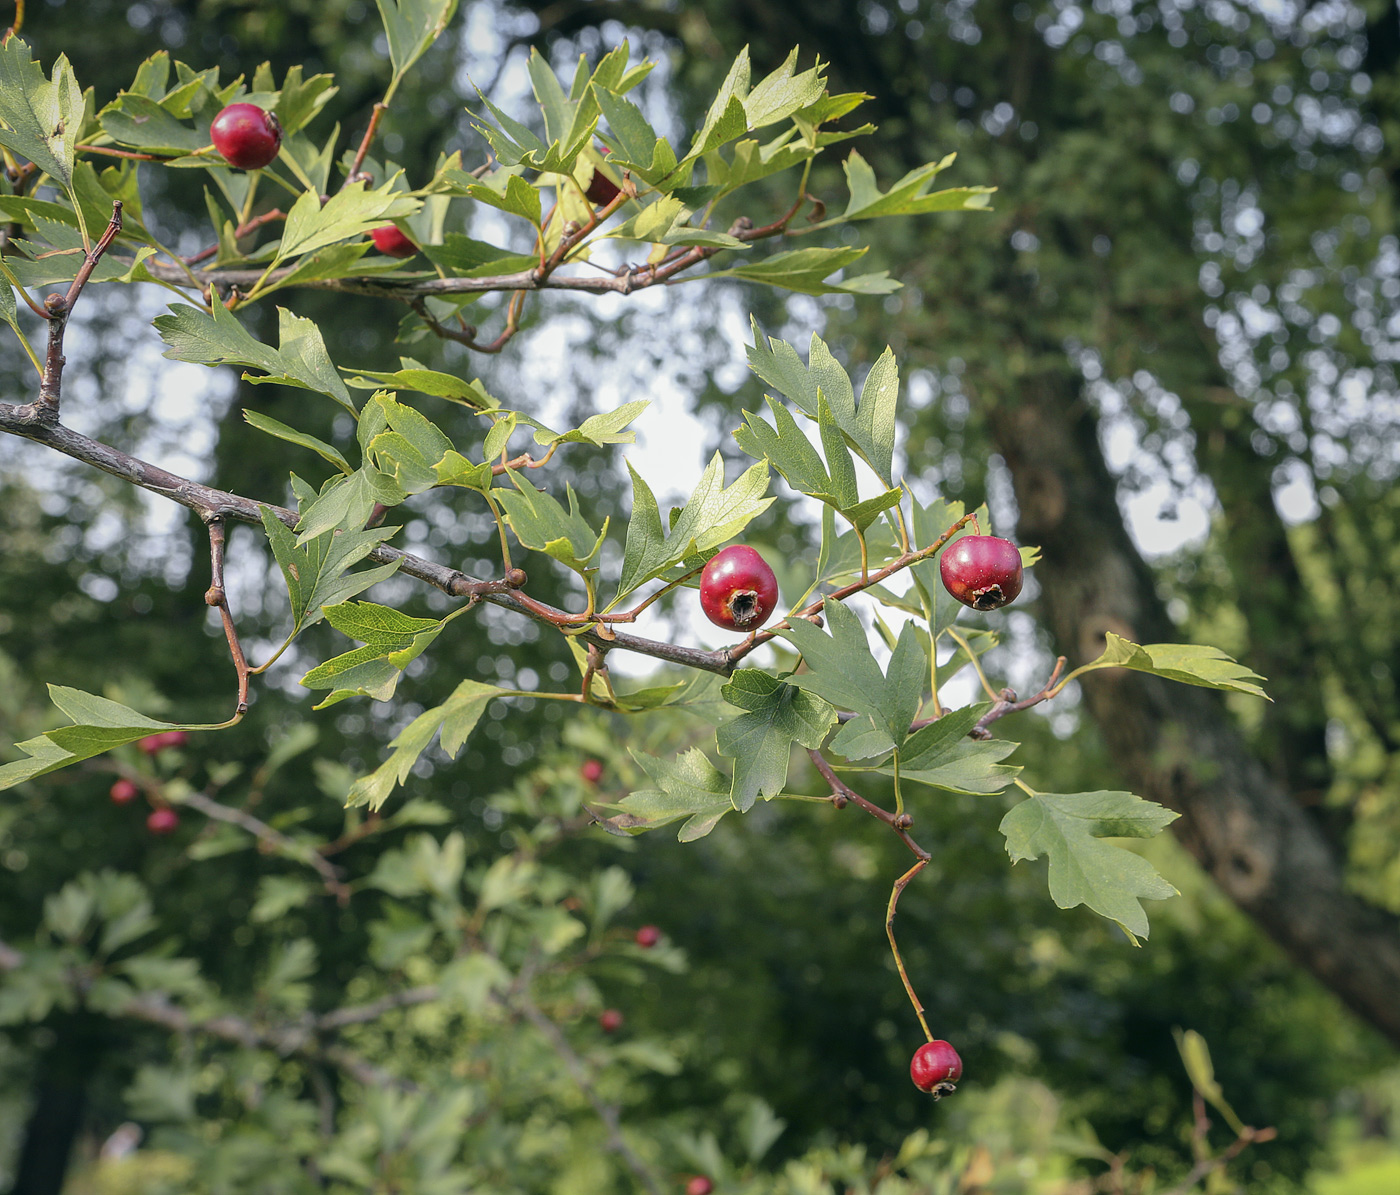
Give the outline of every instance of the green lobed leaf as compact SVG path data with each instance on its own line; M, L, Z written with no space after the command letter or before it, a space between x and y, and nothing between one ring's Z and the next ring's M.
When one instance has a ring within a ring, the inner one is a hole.
M491 492L504 509L507 522L523 546L549 554L574 571L584 573L599 550L606 535L608 519L596 533L579 514L577 496L571 485L565 485L569 506L567 512L554 496L523 483L519 489L499 488ZM511 470L507 474L514 481L516 474Z
M275 260L279 263L296 256L314 252L338 242L365 236L371 229L388 221L409 216L419 209L422 202L394 189L397 180L391 179L378 188L371 189L361 182L351 184L336 192L323 205L319 194L311 191L304 192L293 205L287 216Z
M862 749L873 755L898 749L909 735L910 725L918 709L927 677L927 661L912 623L904 624L886 674L881 672L857 615L840 602L827 602L824 613L830 636L804 620L795 620L790 628L776 632L800 650L809 671L788 677L788 682L823 697L834 705L866 716L870 722L863 728ZM843 727L831 746L842 754L850 748L857 732Z
M0 791L155 733L172 730L208 730L211 726L164 722L149 718L117 702L75 689L50 684L48 690L54 705L74 723L48 732L15 745L29 757L0 766Z
M319 330L313 321L279 307L280 346L277 351L255 339L222 304L214 304L212 314L185 304L171 304L171 313L156 317L153 323L169 347L164 356L170 359L209 365L230 364L257 369L270 376L263 378L245 377L256 384L275 383L299 387L327 395L354 413L348 391L331 362Z
M1217 648L1205 645L1164 643L1160 644L1139 645L1107 631L1105 652L1095 660L1075 670L1076 674L1107 667L1122 667L1201 687L1246 693L1269 699L1261 684L1264 679Z
M729 234L692 226L687 223L693 214L693 210L675 196L665 196L645 206L636 215L604 235L609 238L623 239L662 245L697 245L723 249L751 249L750 245Z
M731 779L718 771L699 748L691 748L673 760L663 760L634 751L633 755L658 788L634 792L616 803L622 814L605 820L611 828L625 832L640 832L685 819L678 833L679 841L693 841L708 834L725 814L732 811Z
M663 529L658 505L650 488L628 463L633 485L633 508L627 534L618 589L614 602L677 564L696 558L717 548L736 535L774 501L764 497L768 487L767 463L758 463L747 470L726 489L722 456L716 452L684 507L673 519L669 537Z
M301 684L310 689L330 689L331 693L316 708L324 708L352 696L366 695L383 702L392 698L403 669L435 640L444 628L446 620L414 618L392 608L368 602L346 602L324 607L325 619L347 636L364 642L365 646L340 655L313 668L302 677Z
M1012 862L1048 857L1050 895L1061 909L1083 904L1118 923L1134 941L1148 936L1148 920L1141 899L1166 899L1177 892L1143 857L1102 840L1115 837L1152 838L1180 815L1125 791L1098 791L1074 794L1036 794L1010 809L1000 824Z
M401 78L432 44L442 32L456 11L458 0L376 0L387 37L395 81Z
M819 748L836 720L836 710L825 700L755 669L739 669L721 691L726 700L746 712L717 728L717 744L720 754L735 760L731 794L732 805L738 812L747 812L758 797L768 801L780 795L786 783L793 742L812 749Z
M499 401L486 391L479 379L468 382L454 375L427 368L412 358L401 357L399 371L344 370L355 375L347 380L349 386L361 389L384 387L398 391L412 391L446 399L480 410L491 410L499 407Z
M825 397L833 417L844 436L888 488L894 488L892 469L895 411L898 395L898 376L892 352L888 347L868 374L858 409L850 377L821 338L814 334L810 343L808 364L804 366L793 347L783 340L764 337L755 319L751 321L754 343L747 350L750 366L764 382L772 386L812 420L819 420L820 398Z
M995 188L980 186L956 188L930 193L934 178L953 161L954 155L948 155L938 162L927 163L910 171L884 193L880 191L873 170L861 155L853 150L843 165L851 195L846 210L839 216L814 226L820 228L847 221L955 210L986 210Z
M297 430L270 417L244 408L243 413L246 423L275 437L314 451L346 474L353 473L352 468L338 449L314 436Z
M0 144L32 163L67 189L71 187L76 147L84 111L83 95L65 55L60 55L54 64L51 80L46 79L39 64L33 60L29 45L13 34L0 47Z
M434 735L441 731L441 747L451 757L455 757L477 723L488 702L495 697L505 695L502 690L468 679L461 682L445 702L422 713L391 742L391 755L373 772L359 779L352 785L346 800L347 806L368 805L372 811L381 807L395 786L403 783L419 757L431 742Z
M1015 751L1017 744L1003 740L975 740L967 737L979 718L991 708L990 703L979 703L946 713L942 718L914 732L905 744L900 757L900 775L905 780L913 780L932 787L963 794L984 795L1002 791L1021 771L1020 767L1001 764L1002 760ZM892 767L882 766L879 770L892 775Z
M524 218L537 228L541 226L543 213L539 191L516 174L508 171L498 171L479 182L475 181L466 186L466 192L470 197L506 212Z

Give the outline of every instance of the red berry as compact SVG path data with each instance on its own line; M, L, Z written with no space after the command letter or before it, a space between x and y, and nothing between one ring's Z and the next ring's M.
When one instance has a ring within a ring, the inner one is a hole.
M737 544L724 549L711 558L701 574L700 589L701 606L708 619L718 626L740 630L756 629L768 619L778 603L778 587L774 573L757 551L747 545Z
M595 207L606 206L620 193L620 189L600 168L595 168L591 179L585 191L585 196Z
M623 1015L618 1009L610 1008L603 1011L599 1016L599 1024L603 1031L610 1034L615 1033L622 1026L624 1019Z
M138 741L137 745L139 749L148 755L153 756L159 753L166 746L166 742L164 733L144 737Z
M419 252L418 246L393 223L373 228L369 235L378 251L388 256L399 258L410 258Z
M970 535L956 540L942 555L940 569L943 585L951 595L966 606L983 611L996 609L1015 599L1022 590L1023 574L1020 552L1014 544L1005 539L992 536Z
M687 1195L710 1195L713 1190L713 1182L705 1175L696 1175L690 1179L685 1189Z
M952 1091L962 1075L962 1061L953 1046L945 1040L933 1040L920 1047L913 1056L910 1065L911 1078L918 1089L933 1094L937 1097Z
M161 736L164 740L164 746L174 748L180 748L185 746L188 741L188 734L180 729L166 732Z
M173 832L179 826L179 816L171 807L164 806L151 811L146 820L146 824L149 831L154 834L163 835Z
M599 760L588 759L580 766L580 777L589 784L596 784L602 779L604 772L603 764Z
M245 170L254 170L264 168L277 157L282 139L282 129L275 116L254 104L245 102L228 105L215 118L211 126L211 138L216 149L232 167Z
M661 933L659 927L652 925L645 925L638 928L635 934L635 941L638 946L648 950L653 947L660 941Z
M110 798L116 805L124 805L134 801L139 794L138 786L129 779L121 778L114 782L110 790Z

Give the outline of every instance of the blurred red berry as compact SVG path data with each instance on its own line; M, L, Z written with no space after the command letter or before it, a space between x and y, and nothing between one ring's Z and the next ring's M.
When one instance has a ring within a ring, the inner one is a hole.
M163 835L173 832L179 825L179 816L172 808L166 807L154 809L147 817L146 824L149 831L154 834Z
M581 778L588 783L597 784L603 776L604 772L603 764L599 760L588 759L580 767Z
M139 793L137 785L129 779L121 778L114 782L110 790L110 798L116 805L125 805L135 800Z
M369 235L378 251L388 256L399 258L409 258L420 252L418 247L397 225L388 224L372 229Z
M603 1031L610 1034L620 1029L624 1021L623 1014L618 1009L610 1008L604 1010L599 1016L599 1024Z
M713 1190L713 1182L705 1175L696 1175L689 1180L685 1189L687 1195L710 1195Z
M654 925L645 925L638 928L635 934L635 941L637 945L645 949L650 949L658 943L661 937L660 928Z

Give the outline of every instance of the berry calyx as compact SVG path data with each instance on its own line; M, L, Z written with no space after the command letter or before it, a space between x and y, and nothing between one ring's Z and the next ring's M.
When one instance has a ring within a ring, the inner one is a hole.
M646 949L652 948L660 941L661 933L659 927L652 925L645 925L638 928L635 934L634 940L639 947Z
M408 258L416 255L419 251L418 246L394 224L388 224L371 229L369 235L376 249L385 255L397 258Z
M613 1008L604 1010L599 1016L599 1025L605 1033L611 1034L620 1029L624 1021L624 1017L620 1010Z
M165 835L174 831L179 825L179 817L175 810L167 806L163 806L154 810L147 816L146 823L148 830L152 833L158 835Z
M914 1053L910 1065L911 1078L917 1088L938 1098L955 1090L955 1085L961 1078L963 1069L962 1062L957 1052L949 1042L940 1039L927 1042Z
M139 793L137 785L132 780L121 778L113 783L109 792L110 798L114 804L125 805L135 800Z
M267 166L278 156L282 138L282 129L275 115L252 103L241 102L228 105L214 119L211 125L211 138L216 149L232 167L244 170L256 170Z
M602 779L604 772L603 764L599 761L594 759L587 759L580 767L580 777L589 784L596 784Z
M757 629L769 618L778 603L778 587L774 573L760 554L748 545L735 544L717 553L703 568L700 583L700 599L703 612L712 623L728 629L744 630Z
M696 1175L689 1180L685 1189L686 1195L710 1195L713 1190L713 1182L705 1175Z
M968 535L957 540L945 550L941 558L940 571L944 587L952 596L965 605L980 611L994 610L1008 603L1018 596L1022 589L1023 571L1019 549L1008 540L994 536Z

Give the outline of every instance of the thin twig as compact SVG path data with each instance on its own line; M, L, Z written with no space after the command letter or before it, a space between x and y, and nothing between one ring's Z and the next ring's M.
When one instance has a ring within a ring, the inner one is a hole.
M342 906L348 903L351 891L341 880L339 870L313 847L299 843L283 834L250 813L221 803L200 792L194 792L185 796L181 803L198 810L212 819L237 826L251 834L274 851L311 867L320 875L326 888Z
M347 174L342 189L357 181L364 181L359 178L362 165L371 145L387 106L384 102L377 102L374 106L368 126Z
M594 1084L586 1064L573 1049L558 1026L538 1008L527 994L520 992L515 994L511 1002L546 1039L571 1073L606 1129L610 1148L617 1153L645 1188L654 1195L661 1195L663 1185L648 1165L636 1154L623 1136L617 1109L603 1101Z
M34 413L40 421L56 422L59 414L62 373L65 362L63 344L67 321L84 287L100 260L122 228L122 201L115 200L108 226L98 242L85 254L84 261L65 295L51 294L45 299L44 306L49 325L47 354Z
M925 1008L915 991L909 977L896 941L893 927L899 898L905 888L928 864L929 860L921 858L894 883L887 907L886 926L887 935L900 978L928 1041L935 1040L925 1017Z
M1066 663L1066 657L1060 656L1057 660L1049 679L1040 691L1028 698L1018 701L1013 690L1004 689L992 708L980 718L969 733L969 738L988 739L992 737L988 728L990 724L1009 714L1030 708L1056 695L1056 684Z
M237 695L235 718L239 718L247 711L250 670L238 636L227 598L224 580L225 529L223 518L209 519L208 525L211 559L211 585L203 597L207 605L218 609L237 676Z

